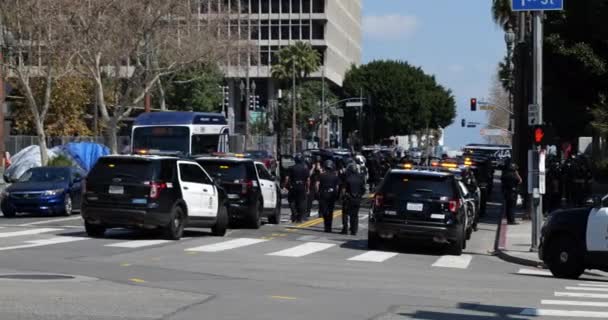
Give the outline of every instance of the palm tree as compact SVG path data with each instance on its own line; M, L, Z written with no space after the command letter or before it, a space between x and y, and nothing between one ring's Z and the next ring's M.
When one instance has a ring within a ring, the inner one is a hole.
M283 48L277 53L279 62L272 66L272 76L277 79L282 80L287 80L291 78L295 72L296 79L300 80L319 70L321 63L321 58L319 54L309 43L301 42L299 41L292 45Z
M508 25L515 26L516 22L516 18L511 9L511 0L492 0L492 14L494 22L501 26L504 30L508 30Z

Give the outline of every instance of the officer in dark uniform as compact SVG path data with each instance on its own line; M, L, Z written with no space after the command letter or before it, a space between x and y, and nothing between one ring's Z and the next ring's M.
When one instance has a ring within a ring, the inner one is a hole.
M340 180L335 169L333 162L330 160L326 160L324 164L324 172L320 174L320 178L317 184L317 190L319 190L319 201L320 209L319 214L324 218L324 231L328 233L332 232L332 227L334 206L339 193Z
M344 199L343 204L343 210L342 221L343 227L341 233L346 235L348 232L349 220L350 222L350 231L351 235L356 235L358 230L358 215L362 198L365 192L365 187L364 180L358 172L356 165L350 164L347 168L346 176L345 176L342 188L343 188L343 195Z
M292 215L291 219L292 223L301 223L304 217L306 210L306 197L309 190L309 170L305 164L303 157L297 154L294 158L296 164L291 168L286 180L286 185L289 189L289 198Z
M517 170L517 166L514 164L512 164L509 157L505 162L505 167L502 173L501 180L504 199L504 206L507 219L509 224L513 225L516 224L514 212L517 200L517 187L523 182Z
M319 180L322 171L321 156L315 156L313 161L310 167L310 185L311 189L307 197L306 218L310 218L310 216L314 200L318 194L317 183Z

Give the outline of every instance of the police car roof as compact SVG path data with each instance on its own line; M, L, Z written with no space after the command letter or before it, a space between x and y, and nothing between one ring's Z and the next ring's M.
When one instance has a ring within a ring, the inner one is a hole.
M131 154L129 155L108 155L101 157L103 158L114 159L130 159L151 160L169 160L174 159L176 160L178 159L189 160L175 156L161 155L145 155L135 154Z
M140 114L134 121L134 126L159 125L189 125L193 124L202 125L226 125L227 123L225 116L219 113L188 112L151 112Z
M494 150L511 149L511 146L505 145L500 145L482 144L469 144L465 146L465 149L470 149L489 150Z
M254 162L254 160L250 158L245 157L227 156L218 156L211 155L207 156L199 156L193 157L197 160L219 160L231 162Z
M390 173L406 174L422 176L443 177L453 176L454 174L450 172L440 171L427 170L421 169L391 169Z

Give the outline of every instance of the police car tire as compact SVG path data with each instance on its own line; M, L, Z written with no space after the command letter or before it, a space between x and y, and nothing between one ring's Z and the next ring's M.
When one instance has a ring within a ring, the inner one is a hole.
M547 243L547 258L545 262L554 276L559 278L572 279L578 279L583 273L585 269L584 265L582 252L584 250L579 242L569 235L557 235Z
M274 224L280 224L281 216L281 204L280 197L276 202L275 208L273 212L273 215L269 216L268 221L269 219L269 223Z
M225 236L227 230L228 224L228 216L227 209L225 205L221 205L218 211L216 224L211 228L212 234L215 236L221 237Z
M381 240L377 234L372 232L369 232L368 230L368 249L372 250L379 249L381 246Z
M173 209L171 216L171 220L168 225L164 229L164 237L168 240L178 240L182 237L186 221L186 217L184 213L183 209L178 206Z
M106 231L106 227L102 225L94 225L89 223L85 221L85 230L88 236L94 238L100 238L104 237Z
M462 232L458 238L453 242L449 244L448 249L448 254L458 256L462 255L463 249L467 248L466 247L466 242L465 237L466 237L465 233L466 233L464 225L463 224L463 228Z
M255 208L251 213L249 224L252 229L259 229L261 225L261 221L260 219L262 210L261 205L262 201L258 200L255 205Z
M16 212L14 210L8 209L4 210L4 209L2 210L4 218L12 218L16 216Z

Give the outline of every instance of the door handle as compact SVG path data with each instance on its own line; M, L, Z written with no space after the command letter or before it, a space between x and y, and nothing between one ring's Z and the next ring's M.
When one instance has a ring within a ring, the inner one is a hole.
M186 186L184 186L183 188L184 190L188 190L190 189Z
M203 189L204 192L208 192L208 190L207 189Z

